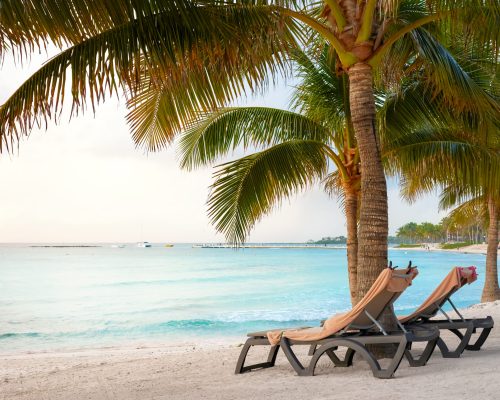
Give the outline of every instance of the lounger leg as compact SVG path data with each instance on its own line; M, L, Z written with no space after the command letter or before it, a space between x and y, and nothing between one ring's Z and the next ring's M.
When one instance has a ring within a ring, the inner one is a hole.
M352 365L352 359L355 352L359 352L369 364L373 371L376 370L380 370L380 366L378 362L366 349L363 345L348 339L339 339L332 343L325 344L317 348L312 359L307 369L302 374L311 376L314 375L315 369L320 358L326 353L335 364L339 364L343 366L344 363ZM343 363L336 355L332 360L331 353L340 346L347 347L346 357Z
M468 344L465 348L466 350L473 351L479 351L484 343L488 337L490 333L492 328L484 328L474 344Z
M309 347L308 355L311 356L313 356L316 350L317 346L317 345L314 344Z
M275 345L273 346L272 346L269 352L267 362L269 366L269 367L273 367L275 364L277 356L280 347L279 345Z
M249 371L253 369L264 368L269 368L274 366L279 348L281 346L277 345L271 346L268 356L267 362L255 364L254 365L244 366L245 361L249 350L252 346L259 345L270 345L266 339L261 339L249 338L243 347L239 357L236 365L235 374L240 374Z
M306 370L300 362L293 351L291 347L290 341L287 338L283 337L280 342L283 351L289 362L299 376L305 376L309 375Z
M452 332L461 340L459 344L455 350L451 351L441 337L438 339L437 344L442 354L443 358L459 358L465 349L468 344L474 330L473 324L471 323L464 334L456 329L448 329Z
M375 377L383 379L392 378L399 365L404 354L407 342L405 337L402 336L396 353L390 364L387 368L383 369L373 355L367 350L365 346L349 339L340 339L335 341L335 343L327 344L319 347L316 351L307 369L301 372L300 375L313 375L317 364L322 355L326 353L328 356L334 347L348 347L344 363L352 365L353 354L357 353L360 354L363 359L368 362L374 376ZM385 342L389 343L394 343L393 339Z
M408 344L405 351L405 355L411 367L416 367L425 366L433 353L437 343L438 338L427 342L427 344L423 352L420 357L416 358L412 356L411 349L411 343Z
M385 379L391 378L393 377L401 362L403 357L404 357L405 351L407 347L407 341L405 336L402 337L396 352L388 367L384 369L375 370L372 368L373 375L378 378Z
M352 366L353 359L355 352L355 350L348 348L346 352L345 356L343 360L340 360L334 351L338 348L334 348L326 351L327 354L334 363L336 367L347 367Z

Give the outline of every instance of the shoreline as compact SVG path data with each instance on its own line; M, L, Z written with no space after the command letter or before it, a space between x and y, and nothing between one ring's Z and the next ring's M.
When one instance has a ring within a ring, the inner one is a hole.
M336 398L345 399L365 397L391 399L448 399L469 398L494 399L500 390L500 380L496 379L498 363L500 356L500 332L496 326L481 351L464 353L460 359L444 359L436 352L426 367L410 368L404 360L393 379L380 380L373 377L366 362L358 362L348 368L333 368L326 358L318 366L317 375L312 377L297 377L281 351L275 367L238 375L234 375L234 368L241 348L238 342L244 342L245 336L234 343L232 338L226 343L208 346L198 342L186 342L185 346L165 345L149 347L118 347L87 349L78 351L26 354L0 355L0 391L3 400L67 400L99 400L103 399L124 400L153 399L157 400L186 399L230 400L237 399L259 400L266 398L281 400L327 399L334 393ZM500 322L500 301L478 304L461 310L466 317L482 317L489 315ZM251 353L252 360L268 356L264 349L257 349ZM305 356L307 348L298 355ZM412 386L419 390L406 390ZM448 337L454 336L444 333Z
M443 249L438 247L434 244L430 244L430 247L427 248L423 247L389 247L389 250L406 251L434 252L456 253L465 254L479 254L486 255L487 249L487 244L479 244L467 246L462 247L454 249ZM497 253L500 254L500 250L497 250Z
M262 249L309 249L307 248L316 249L344 250L348 248L344 245L340 246L316 245L313 244L309 245L305 244L289 245L281 245L277 244L275 245L271 244L253 245L241 245L236 247L232 245L226 244L208 244L204 245L193 245L192 248L211 249Z
M128 353L132 353L138 350L143 351L157 350L168 351L172 353L177 353L191 350L193 347L204 350L223 349L241 346L246 338L243 336L229 336L216 339L212 338L194 338L190 341L154 340L147 342L143 341L120 343L100 346L98 345L91 345L83 347L74 347L68 346L56 348L27 350L20 349L9 351L4 351L0 350L0 359L5 358L22 358L50 356L59 356L64 357L79 354L92 354L120 352Z
M388 250L407 251L432 252L454 253L467 254L481 254L486 255L487 245L476 245L466 246L454 249L443 249L438 247L433 243L429 248L421 247L388 247ZM262 245L241 245L236 248L241 249L314 249L337 250L346 250L348 246L342 245L317 245L313 244L309 245L305 244L303 245L299 244L295 245L282 245L264 244ZM234 249L234 246L225 244L208 244L206 245L193 245L192 248L209 249ZM500 248L498 252L500 255Z

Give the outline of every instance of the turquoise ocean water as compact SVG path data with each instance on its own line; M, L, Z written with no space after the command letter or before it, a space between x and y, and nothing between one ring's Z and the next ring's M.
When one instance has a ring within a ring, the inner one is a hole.
M181 244L169 249L158 245L151 248L137 248L134 244L121 249L108 246L93 248L38 248L20 245L12 246L2 245L0 249L0 352L34 351L122 345L134 343L175 342L243 337L247 331L289 326L315 324L331 314L349 309L350 300L348 291L345 250L305 249L203 249ZM454 265L477 265L479 274L478 281L462 290L455 300L458 306L463 307L479 302L484 276L485 255L390 250L389 256L395 265L405 266L410 259L419 267L421 273L396 304L397 313L408 312L421 302Z

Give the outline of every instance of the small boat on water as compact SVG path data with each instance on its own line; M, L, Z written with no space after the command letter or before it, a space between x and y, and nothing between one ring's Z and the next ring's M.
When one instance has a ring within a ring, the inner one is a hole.
M114 244L110 246L112 247L110 248L123 248L126 246L122 244Z
M146 241L144 242L139 242L137 243L137 247L142 248L147 248L152 247L152 244Z
M164 247L169 248L174 247L174 245L172 244L165 244Z

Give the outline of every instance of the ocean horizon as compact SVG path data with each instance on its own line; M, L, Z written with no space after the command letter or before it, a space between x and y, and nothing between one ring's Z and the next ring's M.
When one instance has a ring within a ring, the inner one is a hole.
M243 340L247 332L282 327L313 325L333 314L350 309L345 249L326 250L321 248L247 248L241 249L195 248L185 243L167 249L162 242L150 248L139 248L133 243L122 248L112 247L115 243L27 243L23 244L0 244L0 352L9 353L159 343L180 343L202 341ZM484 281L485 256L480 254L464 254L452 252L431 252L389 249L389 260L403 268L411 261L419 267L420 273L414 283L395 303L397 314L408 313L422 302L453 266L478 266L479 280L464 288L453 300L458 307L466 307L479 302ZM93 245L101 247L77 247ZM53 247L58 245L75 247Z

